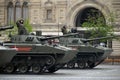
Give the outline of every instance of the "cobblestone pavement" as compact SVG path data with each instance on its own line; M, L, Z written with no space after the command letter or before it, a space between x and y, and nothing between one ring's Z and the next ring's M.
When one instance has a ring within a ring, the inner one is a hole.
M51 73L37 74L0 74L0 80L120 80L120 65L110 65L102 64L98 66L93 69L62 69L54 73L50 74Z

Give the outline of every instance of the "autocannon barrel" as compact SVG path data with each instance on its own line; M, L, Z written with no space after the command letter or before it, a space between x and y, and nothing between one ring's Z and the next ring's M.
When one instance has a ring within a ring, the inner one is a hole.
M39 41L43 41L51 39L59 38L63 37L67 37L72 36L79 35L79 33L71 33L69 34L62 35L60 36L56 36L50 37L40 38Z
M13 26L7 26L3 27L0 27L0 31L6 30L9 29L13 29L15 27Z
M84 43L92 41L100 40L107 39L111 39L120 37L120 35L115 35L113 36L109 36L96 38L88 39L79 39Z

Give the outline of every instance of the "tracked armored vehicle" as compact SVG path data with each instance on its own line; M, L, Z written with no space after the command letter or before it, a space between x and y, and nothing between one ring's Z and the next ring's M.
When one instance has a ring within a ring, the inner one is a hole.
M15 55L10 63L12 65L7 71L11 72L9 73L15 72L22 73L31 72L35 73L48 72L52 73L58 70L71 60L74 58L77 52L78 51L74 50L73 49L58 45L54 45L46 42L49 40L57 38L70 36L77 35L75 34L65 35L61 36L49 37L45 37L33 35L29 35L27 31L24 27L23 25L23 21L21 21L21 20L16 23L18 28L18 35L16 35L12 36L10 41L6 42L3 43L3 45L11 48L15 48L17 50L17 54Z
M74 38L62 38L60 39L60 43L61 45L65 45L65 46L74 48L78 50L78 53L77 53L75 58L68 63L67 66L64 67L71 68L81 68L79 69L88 68L93 68L101 63L111 54L113 50L110 48L108 48L104 46L99 45L95 46L88 44L87 42L98 40L112 38L114 37L112 36L108 37L104 37L92 39L88 39L76 38L72 37Z

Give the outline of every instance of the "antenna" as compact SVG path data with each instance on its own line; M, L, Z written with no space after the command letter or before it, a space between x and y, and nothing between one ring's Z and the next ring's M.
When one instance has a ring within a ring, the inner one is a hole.
M11 15L10 17L10 21L9 25L11 26ZM12 13L12 12L11 11L11 13Z

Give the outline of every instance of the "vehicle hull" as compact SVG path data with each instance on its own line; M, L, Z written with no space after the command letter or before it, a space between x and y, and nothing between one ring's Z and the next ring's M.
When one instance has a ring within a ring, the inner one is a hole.
M0 51L0 66L2 66L10 62L12 59L16 54L16 50L14 49L12 49L4 47L1 46Z
M46 67L46 69L45 71L42 72L46 72L47 69L48 70L51 72L53 72L58 70L71 60L75 57L77 52L76 50L72 50L71 48L63 47L65 46L55 45L44 45L38 44L22 43L4 43L4 47L5 46L12 48L15 48L17 51L17 53L12 60L12 63L16 65L14 66L17 66L22 63L24 63L28 65L26 66L31 66L36 63L42 66L43 68ZM52 57L53 59L52 58L53 62L51 64L50 63L48 67L47 63L47 59ZM53 69L54 67L55 69L54 71ZM52 71L51 70L52 68Z

